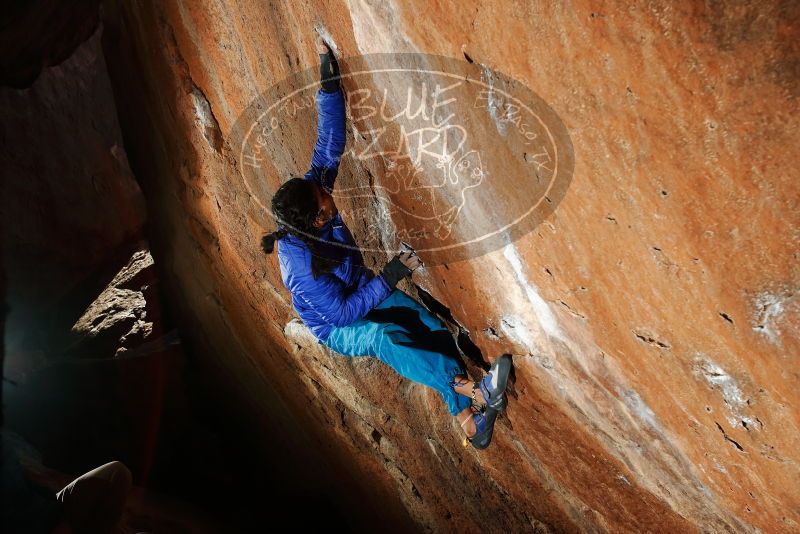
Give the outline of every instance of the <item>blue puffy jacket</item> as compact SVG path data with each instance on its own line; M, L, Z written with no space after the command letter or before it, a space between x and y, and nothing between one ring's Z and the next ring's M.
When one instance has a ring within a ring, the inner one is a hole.
M293 306L302 320L320 341L327 339L333 327L346 326L359 319L390 295L393 290L384 279L364 266L362 257L349 230L338 214L320 230L321 250L338 261L334 270L314 279L311 269L311 252L307 245L295 236L288 234L278 242L278 251L282 280L292 295ZM329 93L320 89L316 97L318 116L318 135L312 158L310 170L305 174L305 179L315 181L329 191L333 190L339 164L346 142L344 97L341 90ZM341 243L353 248L337 246L332 242Z

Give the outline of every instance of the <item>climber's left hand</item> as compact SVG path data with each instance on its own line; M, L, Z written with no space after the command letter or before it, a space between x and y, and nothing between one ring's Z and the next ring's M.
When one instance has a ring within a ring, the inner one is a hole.
M329 48L328 46L320 35L316 35L315 44L318 54L325 55L329 53Z

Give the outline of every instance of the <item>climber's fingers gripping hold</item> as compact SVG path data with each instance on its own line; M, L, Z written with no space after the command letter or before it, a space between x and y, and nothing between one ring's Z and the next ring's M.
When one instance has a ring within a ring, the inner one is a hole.
M408 263L404 263L409 269L413 270L422 265L422 262L417 255L416 252L411 245L403 241L401 241L400 255L406 254Z
M413 271L419 267L422 263L415 251L411 250L405 250L399 253L398 258L407 268Z
M323 91L330 93L336 92L339 88L339 68L335 57L330 48L321 36L318 34L315 40L315 44L320 60L320 78Z
M319 34L315 39L315 43L318 54L322 55L329 53L329 48L328 46Z

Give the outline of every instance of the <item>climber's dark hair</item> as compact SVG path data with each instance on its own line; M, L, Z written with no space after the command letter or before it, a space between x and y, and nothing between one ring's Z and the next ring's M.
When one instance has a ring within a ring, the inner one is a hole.
M279 224L279 229L262 237L261 244L263 251L268 254L273 252L275 241L281 239L290 233L306 243L311 251L312 259L311 263L312 273L315 278L324 273L331 271L336 261L319 253L319 241L309 236L316 236L318 232L313 225L318 213L318 208L311 181L297 177L293 177L281 185L273 197L271 203L271 209Z
M272 253L274 249L274 245L275 241L283 238L288 232L284 229L280 229L276 231L268 234L267 234L262 237L261 245L264 252L268 254Z

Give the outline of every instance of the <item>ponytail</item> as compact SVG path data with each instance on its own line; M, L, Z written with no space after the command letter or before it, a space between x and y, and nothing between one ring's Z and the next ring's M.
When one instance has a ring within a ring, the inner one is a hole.
M267 234L262 237L261 244L263 251L267 254L271 254L274 249L274 245L275 241L281 239L287 235L288 231L284 228L280 228L280 229L274 232Z

